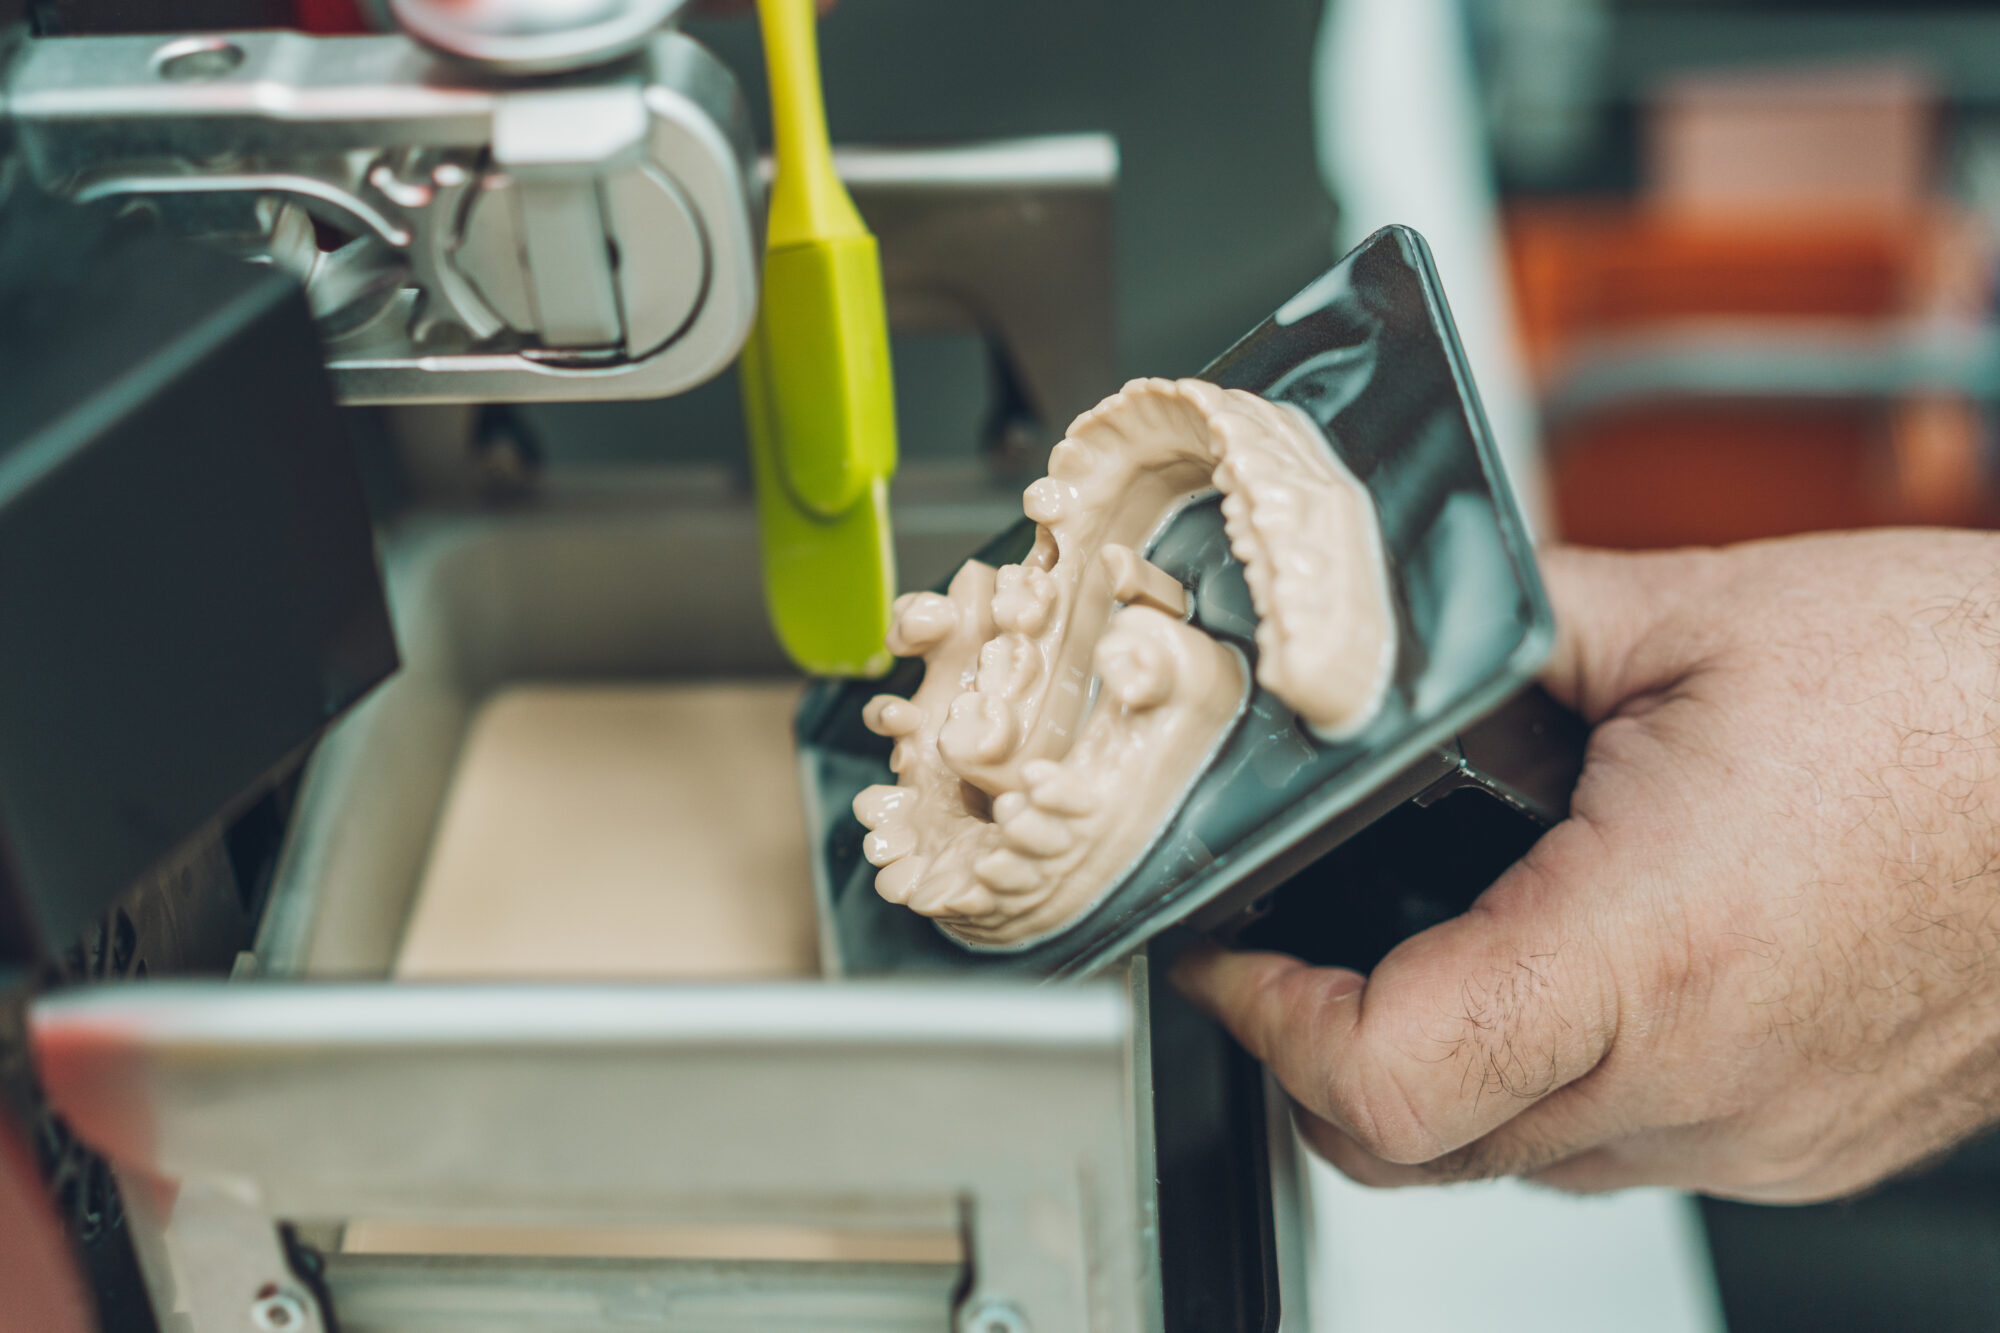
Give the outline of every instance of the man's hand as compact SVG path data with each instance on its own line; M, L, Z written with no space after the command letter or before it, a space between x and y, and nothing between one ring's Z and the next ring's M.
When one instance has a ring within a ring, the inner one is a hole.
M1544 559L1562 633L1544 682L1596 726L1571 814L1460 917L1405 941L1367 977L1268 954L1200 953L1175 978L1270 1066L1298 1103L1308 1141L1351 1177L1383 1186L1521 1173L1575 1191L1660 1183L1756 1201L1810 1201L1849 1193L1929 1157L2000 1118L2000 536L1917 531L1800 539L1717 551L1631 556L1555 550Z

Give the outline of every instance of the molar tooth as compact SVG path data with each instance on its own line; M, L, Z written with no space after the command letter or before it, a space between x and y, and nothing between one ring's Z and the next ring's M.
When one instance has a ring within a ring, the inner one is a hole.
M1045 571L1011 564L1000 571L992 604L993 621L999 628L1031 636L1042 634L1048 627L1055 600L1054 582Z
M1002 848L987 853L974 864L974 873L979 881L994 890L1005 893L1024 893L1037 887L1041 881L1041 872L1029 861L1014 851Z
M1066 770L1056 761L1040 760L1023 767L1023 778L1029 784L1028 796L1035 806L1053 814L1075 818L1092 814L1098 807L1098 799L1087 780L1080 775Z
M990 764L1002 761L1018 744L1014 716L1002 700L977 692L962 695L952 703L938 742L940 753L948 760L964 763Z
M1009 633L990 641L981 649L975 681L979 693L1015 699L1025 693L1041 675L1041 660L1033 641L1017 633Z
M1175 674L1172 660L1157 644L1138 634L1122 632L1114 625L1098 648L1097 668L1105 689L1126 706L1138 709L1155 707L1164 702L1171 693ZM1138 612L1125 612L1120 618Z
M1047 759L1038 759L1026 763L1022 769L1022 779L1031 788L1059 779L1063 772L1062 766L1058 761Z
M957 610L948 598L933 591L903 595L894 604L892 624L887 639L887 645L892 653L905 657L918 656L943 642L957 626Z
M1039 857L1051 857L1069 850L1075 841L1072 832L1063 822L1043 812L1030 809L1000 822L1001 834L1008 844L1017 850Z
M880 827L908 805L915 795L910 789L883 784L867 787L853 799L852 809L857 819L866 827L872 830Z
M916 849L917 833L907 824L899 824L886 829L871 832L863 839L863 856L874 866L883 867L902 860Z

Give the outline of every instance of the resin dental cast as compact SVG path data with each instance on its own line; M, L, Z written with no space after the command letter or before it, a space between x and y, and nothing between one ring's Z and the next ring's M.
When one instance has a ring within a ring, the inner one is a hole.
M957 940L986 949L1022 948L1061 930L1118 884L1167 824L1241 712L1249 689L1242 654L1187 621L1187 590L1137 553L1190 498L1218 489L1231 551L1242 563L1256 616L1257 680L1326 740L1356 732L1379 710L1394 666L1395 635L1376 516L1368 494L1299 409L1197 380L1136 380L1076 420L1051 455L1048 475L1026 489L1023 512L1039 526L1032 550L1015 566L964 565L944 593L910 593L897 601L888 647L899 656L922 656L926 674L912 697L877 696L863 714L870 729L896 740L890 761L897 785L868 787L853 803L881 895L936 920Z

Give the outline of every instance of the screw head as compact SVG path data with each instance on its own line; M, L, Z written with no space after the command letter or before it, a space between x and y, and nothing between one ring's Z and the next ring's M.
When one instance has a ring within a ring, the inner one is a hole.
M253 1303L250 1312L252 1326L266 1333L302 1333L307 1326L308 1318L306 1307L296 1296L288 1292L277 1292L262 1296Z
M966 1307L959 1319L959 1333L1029 1333L1029 1325L1025 1316L1013 1305L1005 1301L988 1298L979 1300Z

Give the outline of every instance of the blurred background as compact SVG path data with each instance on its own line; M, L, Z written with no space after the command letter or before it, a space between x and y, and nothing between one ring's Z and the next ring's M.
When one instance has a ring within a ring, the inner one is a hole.
M850 0L825 25L827 80L835 138L846 143L912 143L1092 129L1114 133L1120 153L1115 278L1119 373L1171 375L1195 371L1352 241L1388 221L1416 224L1433 241L1498 431L1547 530L1572 540L1626 547L1728 541L1822 528L1894 523L1986 523L1995 512L1993 400L2000 387L2000 343L1993 334L1995 226L2000 219L2000 7L1971 0L1903 4L1857 0L1240 0L1225 7L1186 0L926 4L919 0ZM970 333L905 339L897 348L906 446L912 458L961 456L991 413L992 374ZM556 454L608 458L656 448L661 430L724 447L738 437L730 384L664 403L536 410L535 427ZM761 71L747 24L698 20L692 27L754 85Z

